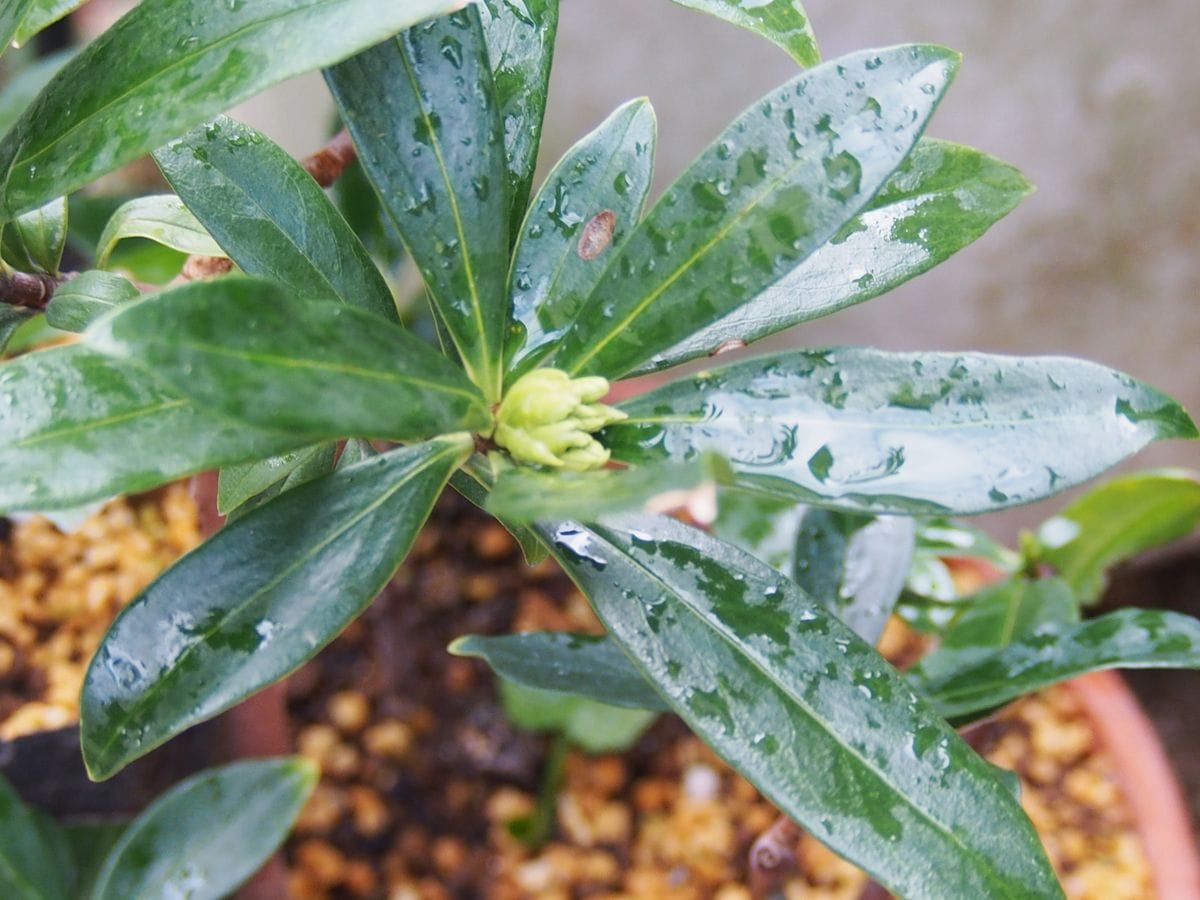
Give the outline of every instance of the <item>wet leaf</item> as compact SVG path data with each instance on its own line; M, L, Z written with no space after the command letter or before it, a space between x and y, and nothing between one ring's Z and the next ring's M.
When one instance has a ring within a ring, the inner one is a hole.
M71 869L69 860L63 857L64 836L56 823L26 805L8 782L0 775L0 895L13 900L69 900L74 873Z
M479 8L473 4L461 12L415 27L327 71L325 76L358 150L363 167L422 274L433 303L469 375L490 401L499 401L503 343L508 311L504 288L507 273L509 241L506 148L500 114L501 100L493 81Z
M809 508L789 500L747 493L731 489L720 489L718 493L718 513L712 527L712 533L722 540L749 553L782 574L791 577L794 571L797 536L802 518Z
M138 299L141 293L129 280L121 276L98 270L90 270L82 273L58 287L46 309L47 322L53 327L72 332L82 332L94 321L118 306Z
M697 0L673 0L679 5L702 11L753 32L773 42L786 51L802 66L808 67L820 63L820 56L815 36L807 15L798 0Z
M32 61L7 78L0 93L0 136L8 131L24 110L64 64L75 55L76 50L69 48Z
M428 16L437 15L461 5L462 0L264 0L215 3L210 0L144 0L66 65L0 142L0 217L10 218L93 181L98 176L151 151L195 125L282 80L339 61Z
M0 511L64 509L120 494L147 490L204 469L260 458L304 444L303 439L291 434L255 429L201 410L128 363L103 356L86 347L77 345L30 353L0 364Z
M392 293L360 241L314 179L283 150L246 125L223 116L157 151L154 157L173 188L231 258L247 273L266 277L304 296L334 299L394 320L398 319Z
M110 256L120 241L137 237L145 238L187 254L218 257L225 257L225 252L178 197L171 195L152 195L131 200L119 207L109 221L99 239L96 254L96 266L102 269L108 266Z
M607 637L563 632L536 632L498 636L469 635L456 639L448 648L453 655L482 658L499 675L509 681L527 688L573 694L605 704L635 709L669 711L669 707L614 641Z
M793 580L810 596L823 603L861 638L872 646L877 643L905 583L914 551L914 525L911 519L896 517L875 517L810 507L800 520L792 573Z
M91 900L127 900L131 898L186 897L190 900L220 900L249 878L283 841L318 780L319 771L312 762L296 757L245 761L205 771L178 784L149 807L121 834L95 884Z
M767 95L731 124L666 192L617 252L551 358L551 364L574 373L616 378L642 365L694 333L748 303L827 242L868 203L912 149L957 68L958 56L943 47L912 45L849 55L803 74Z
M705 450L720 453L732 462L738 488L816 505L877 513L940 515L985 512L1039 499L1092 477L1156 439L1197 436L1196 427L1176 402L1149 387L1097 364L1064 358L1020 358L972 354L906 354L851 348L774 354L717 368L663 386L620 405L631 417L599 435L615 459L636 465L691 458Z
M922 138L868 206L802 263L743 306L672 347L641 370L662 369L709 354L728 340L754 341L794 325L821 317L879 296L931 268L979 238L993 224L1008 213L1033 189L1018 170L975 149L931 138Z
M552 348L599 280L607 264L639 220L652 177L656 131L656 118L648 101L641 99L624 104L568 151L547 176L520 227L510 275L514 325L505 350L521 371ZM594 223L603 212L612 216L607 245L601 248ZM580 252L587 228L594 229L587 253Z
M1200 621L1180 614L1155 610L1125 609L1080 623L1049 622L1036 627L1030 634L1001 648L957 654L954 665L940 668L935 676L920 668L910 675L914 684L943 716L961 722L990 711L1028 693L1088 672L1113 668L1200 669Z
M874 650L785 578L741 551L671 519L630 515L586 527L571 522L541 529L554 554L589 598L606 627L681 717L787 815L840 855L862 867L897 894L910 898L1063 896L1033 828L1008 789L994 777L988 765L936 716Z
M324 442L265 459L220 469L218 481L217 512L224 516L244 513L284 491L308 482L332 470L337 446L335 442Z
M507 681L501 678L499 687L506 715L515 725L526 730L561 734L586 752L595 754L622 752L631 748L658 716L656 712L609 705L576 694L532 688Z
M291 433L301 443L351 436L405 440L464 430L482 430L491 419L479 394L454 365L396 323L352 307L296 298L272 282L229 276L215 281L191 283L122 309L92 326L84 336L89 345L110 355L134 361L196 403L243 422Z
M66 243L68 216L66 197L61 197L41 207L22 214L3 228L3 257L6 262L19 269L57 275Z
M1098 600L1105 586L1105 573L1111 566L1140 552L1175 541L1192 533L1200 522L1200 483L1194 473L1181 470L1162 470L1138 473L1117 478L1095 488L1072 503L1063 512L1044 523L1037 531L1038 561L1049 563L1086 604Z
M507 173L508 221L514 234L525 214L539 147L558 20L558 0L484 0L477 6L482 21L503 132Z
M366 608L403 560L451 472L467 457L471 443L464 435L413 445L346 467L287 492L238 519L167 570L119 615L93 658L85 680L81 703L81 734L85 761L93 778L104 779L182 731L213 716L286 675L314 655Z

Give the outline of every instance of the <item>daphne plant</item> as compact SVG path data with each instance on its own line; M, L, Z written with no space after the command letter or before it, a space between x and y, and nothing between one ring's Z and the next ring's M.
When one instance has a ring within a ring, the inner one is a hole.
M615 705L673 711L806 830L904 897L1059 896L1061 891L1030 824L1006 783L961 740L937 707L872 648L906 578L916 530L907 518L982 513L1038 499L1088 479L1154 440L1198 436L1185 411L1157 390L1088 361L837 348L786 351L712 364L620 403L605 403L608 382L673 368L883 294L974 241L1030 190L1017 170L974 149L923 136L960 60L943 46L911 45L858 52L801 72L739 116L645 213L657 135L648 101L626 103L566 153L530 199L557 17L554 0L396 3L392 0L248 3L147 0L60 71L0 142L0 211L14 221L148 149L180 200L151 207L217 246L239 271L143 295L112 271L89 271L63 284L55 269L8 274L9 293L32 279L56 288L44 314L55 327L83 332L76 343L28 353L0 365L0 509L60 509L220 467L219 507L231 522L160 577L117 618L90 666L81 702L83 758L98 779L295 670L359 614L399 567L447 483L500 518L535 559L552 554L585 593L610 634L603 642L539 634L508 638L528 681ZM424 281L437 341L408 331L364 243L309 174L258 132L215 113L275 79L321 65L365 177ZM815 62L815 42L797 3L686 0L779 43L803 65ZM778 548L731 540L763 526L756 503L787 517L807 506L803 559L786 572L768 565ZM719 491L721 515L712 533L647 510L647 498L700 484ZM854 581L843 562L866 553L882 575ZM474 638L457 649L498 658L492 644Z

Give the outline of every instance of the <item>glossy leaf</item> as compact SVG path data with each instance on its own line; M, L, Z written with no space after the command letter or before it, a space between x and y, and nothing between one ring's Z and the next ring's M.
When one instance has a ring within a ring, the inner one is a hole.
M631 748L657 717L656 712L609 705L576 694L532 688L500 679L500 692L506 715L517 726L526 730L559 733L588 753L607 753L622 752Z
M495 484L496 474L490 460L479 454L475 454L451 479L451 486L469 501L481 509L486 509L488 497ZM530 527L512 522L498 515L498 520L519 544L528 565L535 566L546 558L547 552L538 535Z
M66 242L68 215L66 198L58 198L39 208L23 214L4 227L3 242L3 256L6 262L24 271L35 271L55 275L59 274L61 261Z
M25 44L30 39L83 5L88 0L32 0L14 37L16 44Z
M591 517L608 513L644 509L663 511L686 504L688 491L723 477L725 467L716 459L699 458L688 462L619 469L606 469L584 472L539 471L526 467L514 467L501 472L485 504L485 510L517 523L525 523L575 517Z
M15 333L21 326L25 324L36 314L35 310L11 306L7 304L0 303L0 353L4 350Z
M47 322L53 327L72 332L82 332L94 321L119 306L137 300L141 295L137 288L127 279L121 276L97 270L91 270L82 273L58 287L46 309Z
M877 297L931 268L979 238L994 223L1007 214L1033 189L1018 170L975 149L931 138L923 138L866 208L802 263L748 303L672 347L644 369L662 369L708 354L732 339L748 343L786 328Z
M503 341L508 312L504 292L509 253L504 133L500 119L500 102L490 69L487 46L477 5L416 27L327 71L327 80L368 175L423 276L436 310L473 381L491 401L499 400Z
M483 0L477 7L482 21L503 132L507 174L508 222L514 233L524 216L538 155L559 11L558 0Z
M911 519L896 517L872 517L810 507L801 520L796 539L793 579L810 596L823 603L861 638L872 646L877 643L903 587L913 558L914 526Z
M7 781L0 776L0 896L14 900L69 900L72 874L69 868L69 861L62 858L62 837L56 824L27 806Z
M548 174L519 229L510 275L514 322L505 351L521 367L545 355L572 320L600 278L605 266L640 219L652 177L657 124L650 102L640 98L618 108L602 124L572 147Z
M1162 470L1123 476L1093 489L1037 529L1038 561L1049 563L1086 604L1098 600L1104 588L1106 570L1118 562L1145 550L1172 542L1193 532L1200 523L1200 483L1194 473L1178 470Z
M1002 648L957 654L954 666L940 668L935 676L920 669L912 673L914 683L944 717L960 721L994 709L1025 694L1091 671L1113 668L1200 668L1200 621L1180 614L1155 610L1125 609L1080 623L1046 623L1033 630L1031 634Z
M157 151L154 157L173 188L229 256L247 273L267 277L302 295L334 299L395 320L397 315L392 293L360 241L314 179L284 151L250 127L223 116Z
M463 430L483 430L490 418L480 395L455 366L397 324L344 305L295 298L273 283L247 278L233 277L183 286L127 307L93 325L86 334L87 344L113 356L137 362L198 404L251 424L290 432L302 443L351 436L404 440Z
M284 493L226 527L163 574L121 613L102 642L89 667L82 694L81 732L85 761L92 776L102 780L180 732L219 713L292 671L330 641L374 599L404 558L450 474L467 456L471 443L463 436L411 445L350 466Z
M869 202L911 150L957 68L958 56L943 47L912 45L849 55L803 74L766 96L737 119L671 186L608 263L608 267L555 352L552 364L573 373L620 377L758 296L829 240Z
M7 219L91 182L100 175L153 150L197 124L276 83L303 72L330 65L418 21L461 6L462 0L260 0L250 3L197 0L144 0L63 68L0 143L0 215Z
M269 458L221 469L218 480L217 512L226 517L237 511L243 513L287 489L306 483L327 473L333 468L337 446L335 442L324 442Z
M747 552L782 574L792 578L800 521L809 508L789 500L747 493L731 489L720 489L718 493L717 515L711 530L716 537Z
M179 198L173 195L152 195L131 200L119 207L106 226L98 241L96 263L99 268L106 268L111 255L117 244L124 239L138 237L149 239L186 254L221 257L227 255Z
M54 53L31 62L7 78L0 93L0 136L8 131L25 109L64 64L76 54L74 48Z
M263 457L304 444L303 439L291 434L259 430L200 410L177 394L162 387L140 369L77 345L30 353L0 364L0 511L63 509L119 494L146 490L204 469Z
M31 5L32 0L6 0L0 7L0 56L4 53L14 40Z
M316 765L299 757L245 761L204 771L180 783L148 807L122 834L94 885L92 900L187 897L191 900L218 900L230 893L251 876L283 841L319 778Z
M787 52L802 66L813 66L821 61L815 36L807 15L798 0L697 0L673 0L679 5L702 11L753 32L775 43Z
M498 636L469 635L456 639L448 648L453 655L482 658L495 672L506 680L528 688L574 694L608 705L647 710L669 711L669 707L614 641L606 637L565 632L536 632Z
M988 765L918 699L888 664L825 609L776 572L741 551L670 519L641 516L615 519L588 528L569 523L543 529L554 554L589 598L609 631L684 720L787 815L837 853L865 869L894 892L907 898L1063 896L1033 828L1006 787L993 777Z
M864 349L843 348L777 354L740 362L665 385L620 405L631 417L600 434L616 459L638 465L669 460L686 460L709 450L732 461L739 488L817 505L878 513L943 515L985 512L1039 499L1094 476L1155 439L1197 436L1195 425L1174 401L1149 387L1097 364L1064 358L1017 358L976 354L903 354Z

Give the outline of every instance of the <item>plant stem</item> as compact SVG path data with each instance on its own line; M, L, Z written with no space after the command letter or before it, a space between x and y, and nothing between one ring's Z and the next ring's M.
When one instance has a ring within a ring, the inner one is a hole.
M58 286L73 277L77 273L67 273L57 277L39 273L29 273L11 270L0 270L0 302L35 310L44 309L49 302Z
M529 816L509 822L509 832L533 851L542 847L552 836L556 815L557 799L563 783L569 741L563 733L559 732L553 736L546 758L536 807Z

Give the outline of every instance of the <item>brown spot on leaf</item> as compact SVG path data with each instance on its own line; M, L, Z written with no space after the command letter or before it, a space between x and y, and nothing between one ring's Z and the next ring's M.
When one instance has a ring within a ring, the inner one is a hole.
M740 339L735 338L731 338L722 343L708 354L711 358L717 356L736 350L742 349L747 346L746 342Z
M579 257L588 261L595 259L610 245L616 227L616 216L614 212L606 209L599 213L586 223L582 231L577 250Z

